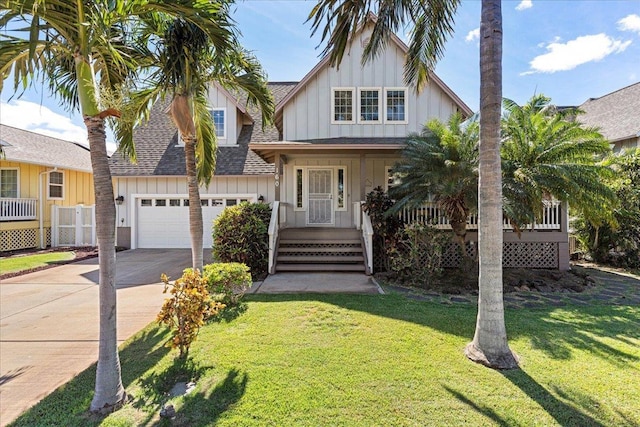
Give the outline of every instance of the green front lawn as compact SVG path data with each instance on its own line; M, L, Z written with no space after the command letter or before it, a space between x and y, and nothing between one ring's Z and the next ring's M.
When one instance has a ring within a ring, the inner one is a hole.
M36 268L55 264L61 261L66 261L74 259L75 255L74 251L62 251L60 252L52 252L30 255L19 256L8 258L2 258L0 261L0 274L10 273L30 270Z
M120 426L138 425L221 426L478 426L482 425L515 426L623 426L640 425L640 307L602 306L506 311L511 348L520 356L522 370L499 372L469 362L463 354L463 348L473 335L476 311L471 306L452 306L408 300L399 295L373 296L310 295L272 296L251 296L246 312L234 320L206 325L192 348L192 376L198 377L196 389L190 394L170 400L178 414L172 422L159 419L158 412L168 399L166 393L178 378L173 357L178 353L162 346L169 334L153 325L126 344L121 352L123 380L132 400L124 408L102 420L86 413L92 396L95 369L91 368L32 408L15 425L91 425Z

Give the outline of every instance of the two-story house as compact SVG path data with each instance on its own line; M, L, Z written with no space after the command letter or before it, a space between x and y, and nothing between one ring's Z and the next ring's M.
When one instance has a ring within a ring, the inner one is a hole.
M211 85L209 100L218 138L217 167L210 186L201 190L205 226L204 247L211 247L212 241L209 224L224 208L244 200L274 202L277 233L279 237L272 240L272 262L280 270L297 269L316 270L324 267L312 265L321 259L325 268L363 270L361 201L377 186L388 188L390 169L398 159L408 133L419 132L430 119L448 120L456 111L467 117L473 112L438 76L432 74L429 83L420 94L403 83L403 63L408 47L394 35L384 51L375 60L363 66L359 61L370 30L366 27L352 40L340 68L331 67L327 58L322 59L300 82L269 83L276 102L275 125L263 131L260 114L245 107L245 103L217 85ZM138 163L133 165L118 154L112 156L111 163L115 192L124 198L124 203L118 207L118 243L132 247L189 247L188 202L183 149L164 105L155 105L149 123L137 129L135 136ZM320 247L328 248L323 255L317 252Z

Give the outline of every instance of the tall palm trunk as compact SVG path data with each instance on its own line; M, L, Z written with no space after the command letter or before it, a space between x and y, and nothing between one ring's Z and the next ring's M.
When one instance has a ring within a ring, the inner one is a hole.
M502 272L502 253L503 247L500 139L500 120L502 96L502 29L501 0L482 0L482 7L480 41L480 73L481 77L480 102L479 189L479 290L478 313L475 334L472 342L467 345L465 353L471 360L497 369L510 369L518 366L517 359L508 347L504 315Z
M95 211L96 219L97 238L99 250L99 267L100 327L99 354L96 375L95 393L90 408L92 412L109 412L117 408L124 402L126 395L121 379L121 369L117 346L117 324L116 320L117 306L116 283L115 224L116 216L112 183L106 148L106 138L103 119L97 116L91 117L85 116L84 121L87 128L94 181L96 207Z
M189 219L191 240L192 258L192 267L202 272L203 268L203 221L201 201L199 194L199 188L197 176L195 148L196 140L192 137L184 137L186 169L189 200Z

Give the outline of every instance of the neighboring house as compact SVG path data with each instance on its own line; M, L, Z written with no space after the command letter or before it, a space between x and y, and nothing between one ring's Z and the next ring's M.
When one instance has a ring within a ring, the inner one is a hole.
M52 206L69 207L79 205L94 205L94 191L89 149L79 144L0 124L0 143L5 156L0 156L0 251L5 251L39 247L51 245Z
M278 202L274 233L280 230L279 244L272 248L272 256L278 270L292 269L355 269L345 265L347 259L353 260L359 270L363 270L360 227L364 225L360 202L378 185L388 189L390 169L398 159L407 134L420 131L430 119L448 120L456 111L467 117L473 112L438 76L432 74L429 83L420 94L403 83L403 65L407 47L399 38L393 36L385 51L369 64L362 66L360 60L369 29L365 28L352 42L339 69L331 67L325 57L299 83L269 83L276 102L275 126L263 130L259 112L245 108L246 102L216 85L212 86L209 96L212 114L216 122L219 148L216 171L209 188L201 188L205 226L204 247L211 248L210 223L225 207L246 200L253 201ZM189 247L188 202L183 149L180 145L177 132L166 112L166 106L156 105L147 124L137 129L134 137L138 160L135 166L117 153L110 159L115 193L124 197L118 216L118 244L134 247ZM325 251L324 266L311 265L321 259L316 249L337 245ZM554 266L558 265L555 251Z
M591 98L578 107L586 113L578 116L578 120L585 125L598 127L603 136L608 139L615 153L630 148L640 148L640 82L639 82L597 98Z

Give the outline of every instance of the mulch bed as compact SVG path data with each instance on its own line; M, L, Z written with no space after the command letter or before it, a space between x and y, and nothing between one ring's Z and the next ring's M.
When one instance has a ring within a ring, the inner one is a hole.
M57 266L71 263L91 258L98 257L98 247L85 246L87 247L61 247L42 249L28 249L16 251L9 251L0 253L2 258L16 257L30 255L58 252L66 252L71 251L75 253L75 258L68 260L58 261L49 265L42 266L27 270L15 272L0 274L0 280L18 276L29 273L48 269Z
M504 293L525 292L556 293L579 293L594 285L594 280L584 273L573 270L567 271L536 269L509 268L503 270L503 285ZM473 268L465 270L451 268L444 271L442 275L428 284L397 282L392 277L385 273L379 273L375 276L389 283L413 287L449 295L470 294L476 295L478 291L478 270Z

